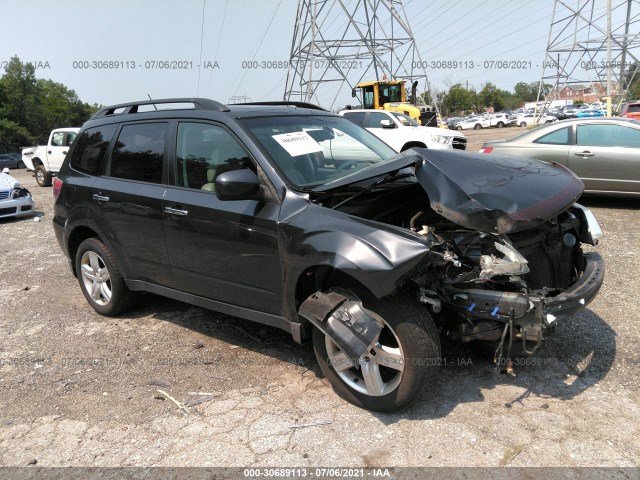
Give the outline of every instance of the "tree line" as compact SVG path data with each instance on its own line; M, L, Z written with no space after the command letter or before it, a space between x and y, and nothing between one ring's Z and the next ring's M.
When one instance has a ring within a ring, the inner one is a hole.
M15 55L10 59L0 80L0 152L16 152L23 146L45 143L52 129L61 127L80 126L100 108L98 104L90 105L80 100L75 91L60 83L47 79L36 78L34 65L29 62L23 62Z

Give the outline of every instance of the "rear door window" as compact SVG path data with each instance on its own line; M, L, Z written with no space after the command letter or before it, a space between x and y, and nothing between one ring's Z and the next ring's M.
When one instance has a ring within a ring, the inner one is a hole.
M543 136L535 140L533 143L544 144L565 145L569 145L570 141L570 127L567 127L560 129Z
M366 112L344 112L343 116L354 123L360 126L364 126L364 123Z
M163 167L166 137L168 130L168 123L157 123L129 124L123 126L119 134L111 155L110 169L108 175L112 177L158 184L163 183Z

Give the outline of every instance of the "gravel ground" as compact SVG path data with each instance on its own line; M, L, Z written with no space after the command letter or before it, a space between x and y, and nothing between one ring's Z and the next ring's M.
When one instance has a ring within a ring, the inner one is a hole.
M599 247L607 266L605 286L587 311L559 325L555 334L527 364L516 365L516 378L498 374L490 361L462 345L444 344L441 376L407 410L394 414L371 413L349 405L334 394L315 363L311 345L297 345L283 332L148 294L134 311L116 318L100 317L88 306L55 239L52 227L51 188L38 188L29 171L11 172L34 193L38 219L1 220L0 293L0 466L108 466L507 466L638 466L640 455L640 408L637 371L640 360L636 299L640 288L640 200L587 198L582 201L593 209L607 235ZM470 150L477 150L486 137L504 138L520 130L469 132ZM181 409L171 399L191 406Z

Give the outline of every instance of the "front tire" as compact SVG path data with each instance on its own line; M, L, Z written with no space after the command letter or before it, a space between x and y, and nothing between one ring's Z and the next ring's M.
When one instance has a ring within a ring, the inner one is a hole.
M97 313L107 316L114 316L131 307L134 301L134 295L128 288L120 272L116 261L106 245L96 238L90 238L83 241L77 250L75 262L77 277L82 291L87 301Z
M16 167L16 168L20 169L24 169L26 166L23 161L18 161Z
M519 126L522 127L526 127L527 125L527 123L523 121L524 122L521 122Z
M497 124L497 128L502 128L504 127L504 123L502 122L498 122Z
M482 128L481 124L475 124L474 126L474 130L478 130L482 129Z
M47 171L43 165L38 165L35 170L35 179L39 186L44 187L48 187L52 185L52 178L51 173Z
M435 325L426 308L410 295L398 295L380 300L369 296L362 302L368 314L382 322L384 326L380 334L375 340L372 350L361 357L355 366L331 339L315 327L313 333L313 342L316 358L324 374L337 394L348 402L365 409L381 411L393 411L401 408L411 401L423 385L434 383L440 361L440 341Z

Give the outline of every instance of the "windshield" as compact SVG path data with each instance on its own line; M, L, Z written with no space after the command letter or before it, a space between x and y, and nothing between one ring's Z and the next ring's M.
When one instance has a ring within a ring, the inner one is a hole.
M322 115L314 116L295 115L291 116L250 118L242 121L267 153L278 170L293 187L304 188L316 186L339 179L367 167L384 161L397 153L372 134L343 117Z
M408 126L420 126L419 124L409 117L407 115L395 112L391 112L403 125Z

